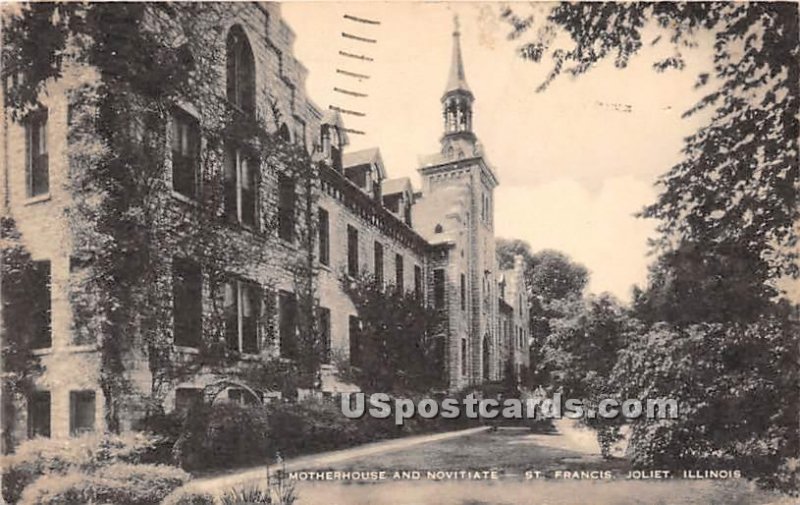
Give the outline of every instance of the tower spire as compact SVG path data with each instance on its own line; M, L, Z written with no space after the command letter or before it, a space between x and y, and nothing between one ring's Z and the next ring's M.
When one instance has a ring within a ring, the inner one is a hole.
M442 149L442 154L448 157L460 158L473 155L476 151L476 139L472 129L472 106L474 97L466 82L464 66L460 43L460 30L458 17L454 16L453 44L451 64L446 88L441 100L443 106L444 134L441 139Z
M453 46L450 70L447 85L445 91L445 95L455 91L461 91L472 94L466 81L463 61L460 44L460 30L458 16L454 14Z

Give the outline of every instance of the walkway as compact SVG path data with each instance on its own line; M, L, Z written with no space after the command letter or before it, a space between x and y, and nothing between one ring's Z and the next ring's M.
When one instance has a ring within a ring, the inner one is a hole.
M474 434L490 430L489 426L474 428L450 432L407 437L366 444L352 448L304 456L285 461L283 467L286 471L307 470L362 457L399 451L416 446ZM216 492L238 486L264 481L267 470L271 472L279 470L279 466L273 465L267 469L263 466L239 471L225 475L196 479L187 484L186 488Z

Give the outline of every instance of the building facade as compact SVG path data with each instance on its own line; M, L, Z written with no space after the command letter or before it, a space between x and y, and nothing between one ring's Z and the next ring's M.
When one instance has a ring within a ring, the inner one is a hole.
M423 186L416 192L407 178L389 178L378 148L346 153L347 132L338 113L321 111L305 94L306 68L292 56L293 32L281 19L279 3L210 4L205 14L219 29L219 38L202 42L224 57L219 69L220 82L210 84L215 103L179 102L161 127L166 159L158 177L164 189L157 198L163 268L155 278L170 323L166 329L171 354L178 361L196 355L216 323L223 324L223 344L246 361L297 359L300 322L297 265L310 257L312 277L308 282L319 305L319 333L330 353L350 357L359 314L341 285L342 275L370 274L385 283L415 291L430 305L442 311L446 318L445 377L451 390L502 379L508 369L519 371L527 362L527 302L520 268L500 273L495 255L494 191L499 181L472 129L473 95L467 84L457 28L454 32L452 63L442 100L444 127L440 152L428 157L419 171ZM48 81L40 99L43 107L19 121L4 113L2 198L4 215L11 217L35 265L31 289L41 302L31 324L33 353L41 366L26 397L14 399L19 407L16 422L5 427L16 440L34 436L60 437L106 428L108 403L101 386L103 374L99 338L80 326L73 289L82 272L79 232L67 217L75 206L69 141L73 118L72 87L102 79L83 63L67 63L62 79ZM248 147L229 139L217 147L206 135L215 106L233 109L232 117L270 129L270 134L306 149L320 163L318 180L305 187L278 161L249 154ZM210 384L223 382L229 399L255 394L247 386L224 383L224 372L217 371L167 379L162 400L168 410L190 400ZM145 396L153 394L156 372L142 349L132 349L126 374L134 390ZM207 215L221 216L226 224L213 230L215 247L227 250L224 261L212 256L192 239ZM333 364L325 363L320 388L330 391L347 389L335 376ZM121 428L132 428L143 407L133 402L121 408ZM197 209L207 201L201 198L217 181L220 187L210 215ZM304 226L301 207L312 200L316 230ZM155 29L176 28L156 13L148 21ZM3 312L4 329L12 315Z

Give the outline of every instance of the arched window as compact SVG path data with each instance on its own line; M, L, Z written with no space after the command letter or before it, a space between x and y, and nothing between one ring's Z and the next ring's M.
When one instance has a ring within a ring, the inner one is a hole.
M435 226L434 233L438 234L443 232L443 228L441 224L438 224Z
M255 110L255 65L253 53L244 30L237 24L230 29L227 39L227 100L251 116Z
M278 131L278 137L282 140L286 142L291 142L291 135L288 126L284 122L280 127Z

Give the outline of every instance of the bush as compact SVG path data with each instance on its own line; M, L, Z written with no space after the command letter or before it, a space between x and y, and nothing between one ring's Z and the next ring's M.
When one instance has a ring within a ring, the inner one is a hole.
M261 406L244 406L234 403L222 403L213 405L199 404L193 407L187 416L182 432L173 449L175 459L180 466L188 470L201 470L215 466L232 467L264 462L272 457L272 450L266 409Z
M157 443L158 438L151 435L135 432L130 432L119 435L105 434L89 434L74 438L59 440L44 438L32 439L21 444L14 454L4 456L0 461L4 470L2 485L2 493L5 500L12 504L18 501L25 488L43 474L64 474L73 469L90 472L102 466L117 462L137 463L144 460Z
M188 490L183 488L179 488L165 498L161 505L216 505L217 501L212 494L206 492L194 490Z
M157 505L175 489L185 484L191 478L187 473L177 468L163 465L117 463L101 468L94 474L76 470L63 475L41 477L23 491L20 504L25 505L73 505L79 503L107 503L131 505Z

